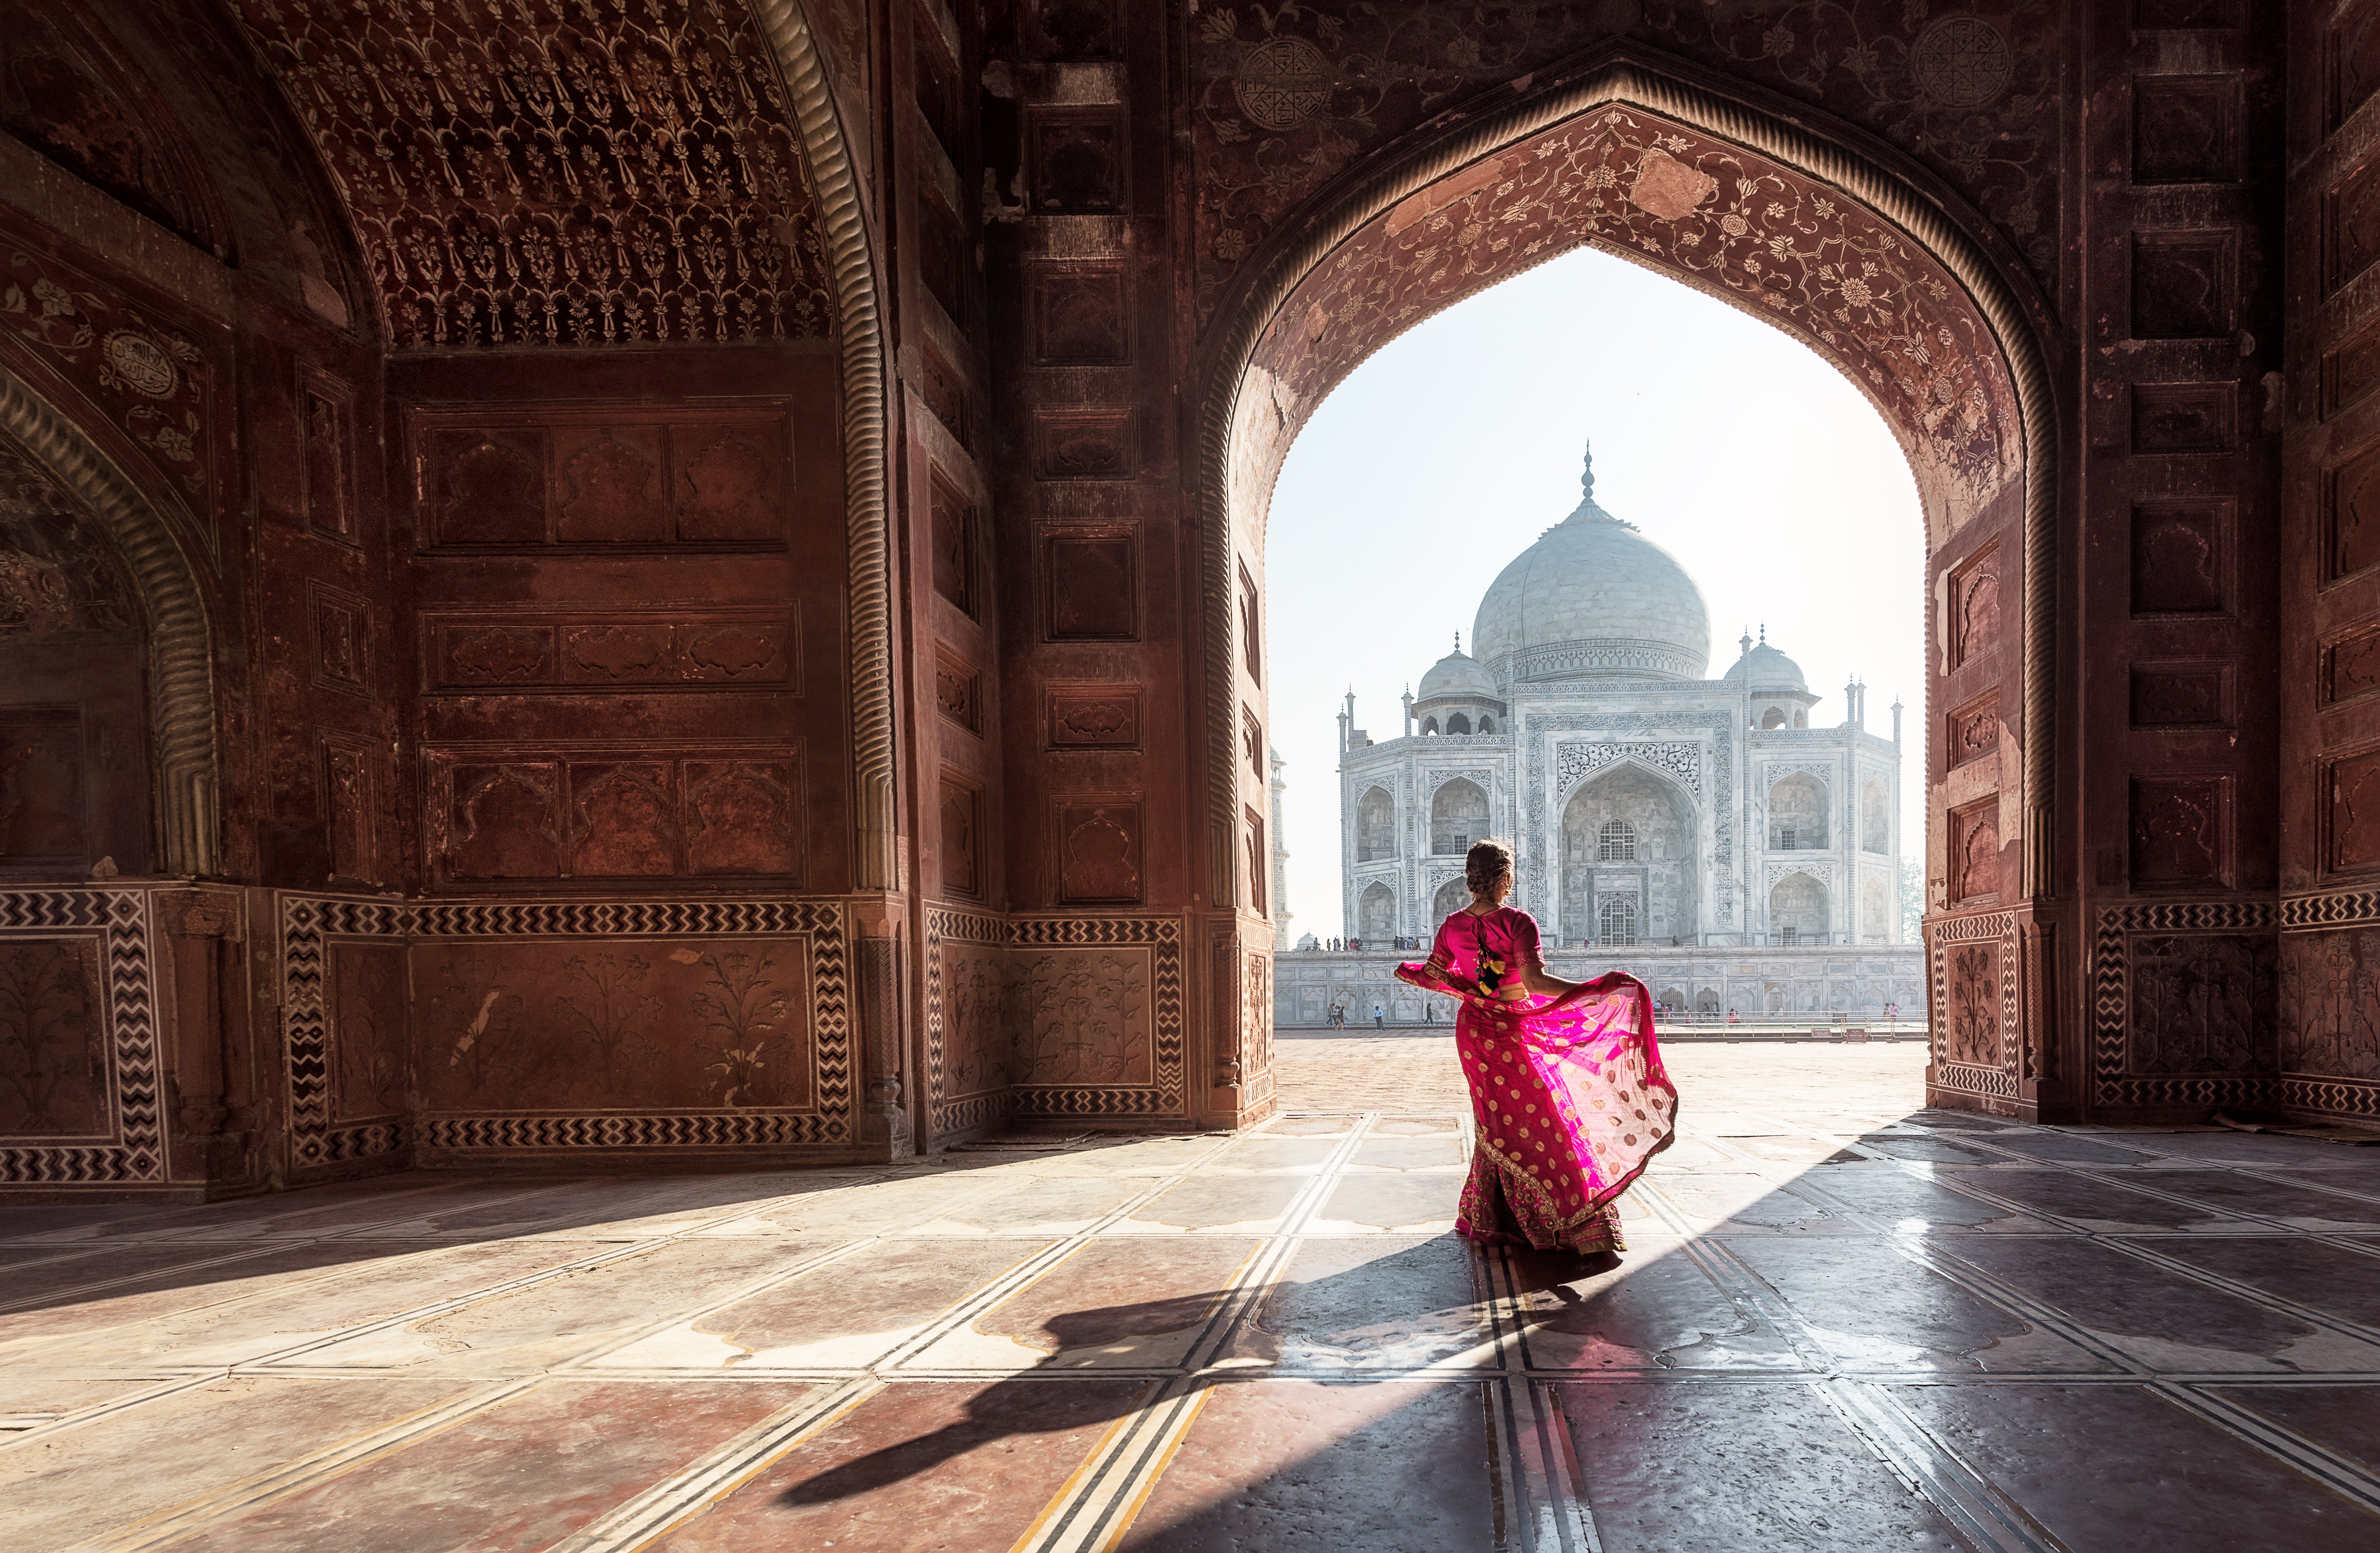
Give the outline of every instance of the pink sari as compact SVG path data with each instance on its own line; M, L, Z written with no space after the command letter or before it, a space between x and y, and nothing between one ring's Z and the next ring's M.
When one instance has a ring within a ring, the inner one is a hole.
M1640 979L1614 971L1552 1000L1537 999L1523 990L1521 974L1541 965L1537 926L1527 913L1505 906L1484 916L1458 910L1442 924L1427 964L1400 965L1397 976L1412 985L1462 999L1455 1036L1476 1120L1476 1146L1462 1197L1456 1232L1484 1244L1516 1244L1589 1254L1623 1248L1615 1201L1673 1137L1678 1097L1658 1050L1650 993Z

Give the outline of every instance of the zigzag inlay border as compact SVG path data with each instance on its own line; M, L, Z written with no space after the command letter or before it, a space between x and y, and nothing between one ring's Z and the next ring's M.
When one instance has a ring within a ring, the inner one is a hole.
M2265 1103L2273 1079L2265 1074L2127 1075L2124 1057L2129 1037L2131 940L2134 932L2160 935L2274 931L2282 916L2272 901L2230 899L2204 901L2154 901L2101 906L2094 928L2090 980L2093 1011L2090 1047L2092 1095L2095 1104L2123 1107L2243 1106Z
M2305 1075L2285 1075L2273 1082L2274 1102L2289 1110L2328 1115L2380 1119L2380 1082Z
M281 915L281 971L294 1166L311 1169L401 1151L412 1144L453 1149L716 1147L735 1142L739 1131L715 1120L759 1113L674 1112L623 1117L598 1113L504 1117L427 1116L417 1123L380 1122L335 1129L331 1124L331 1034L324 1006L328 941L340 937L395 938L404 941L489 938L808 937L816 1106L795 1128L771 1122L750 1137L756 1143L841 1143L853 1136L852 1005L844 909L840 902L776 900L443 902L407 903L382 898L283 895ZM606 1146L605 1136L632 1140Z
M2380 889L2363 887L2283 897L2279 902L2278 923L2283 931L2380 924Z
M829 1119L816 1112L770 1111L692 1111L633 1114L605 1113L562 1113L522 1115L434 1114L424 1118L419 1131L427 1147L452 1151L521 1149L670 1148L818 1144L838 1141L827 1132Z
M1011 1090L1014 1115L1062 1117L1172 1117L1186 1115L1186 1012L1184 1006L1184 926L1178 918L1140 916L1029 916L1011 919L1010 948L1152 947L1153 1084L1147 1086L1016 1085Z
M0 1184L97 1185L162 1182L166 1176L158 1027L153 977L152 921L146 891L49 888L0 892L0 938L73 935L92 940L101 973L102 1018L107 1049L112 1141L102 1143L0 1145Z

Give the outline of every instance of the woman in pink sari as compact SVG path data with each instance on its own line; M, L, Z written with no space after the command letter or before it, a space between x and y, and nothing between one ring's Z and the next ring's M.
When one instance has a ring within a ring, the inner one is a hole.
M1476 1121L1476 1145L1460 1206L1457 1233L1483 1244L1513 1244L1593 1255L1624 1248L1615 1201L1673 1136L1678 1098L1657 1049L1651 995L1642 981L1618 971L1583 984L1550 976L1543 969L1536 922L1525 912L1502 904L1514 887L1513 856L1507 845L1491 840L1470 847L1465 880L1475 900L1442 923L1427 964L1400 965L1396 975L1411 985L1461 998L1455 1037Z

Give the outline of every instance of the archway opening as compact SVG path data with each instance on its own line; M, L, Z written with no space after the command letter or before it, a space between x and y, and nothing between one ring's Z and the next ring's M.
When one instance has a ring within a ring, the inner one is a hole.
M1798 340L1881 417L1915 492L1901 524L1942 625L1888 719L1855 676L1834 707L1817 684L1767 675L1750 639L1714 661L1667 630L1509 636L1475 629L1469 669L1443 658L1404 704L1446 721L1436 697L1498 699L1493 745L1570 763L1540 784L1490 783L1490 825L1521 852L1523 904L1579 940L1596 936L1602 894L1570 901L1567 797L1621 752L1573 747L1632 742L1629 759L1678 778L1696 821L1693 940L1871 942L1881 867L1888 943L1908 944L1920 879L1949 875L1900 852L1903 836L1944 851L1945 785L1923 765L1931 702L1998 690L1998 828L1974 847L2008 846L2008 899L2021 899L2022 847L2046 842L2048 681L2037 669L2049 640L2047 576L2053 479L2041 356L2026 323L2030 282L1989 248L1988 226L1888 152L1851 134L1721 98L1623 47L1494 115L1430 131L1400 156L1354 175L1254 265L1219 322L1206 453L1216 508L1209 576L1221 580L1292 548L1268 527L1284 457L1327 397L1354 391L1354 369L1422 320L1490 300L1516 275L1583 247L1670 276ZM1512 686L1567 675L1720 683L1730 656L1741 664L1739 710L1706 741L1650 723L1541 732ZM1691 393L1663 402L1694 436L1634 438L1627 451L1674 479L1728 455L1777 406L1733 419ZM1477 494L1444 506L1439 547L1398 558L1429 590L1460 591L1463 565L1491 570L1503 551L1483 552ZM1363 588L1364 559L1342 548L1323 571L1299 564L1303 609L1345 623L1397 614L1403 601ZM1907 783L1851 759L1793 761L1782 748L1891 726L1907 758ZM1210 660L1210 770L1223 773L1239 683L1221 652ZM1393 753L1414 728L1367 734L1352 697L1338 716L1340 758ZM1811 989L1746 982L1713 989L1729 1007L1819 1007ZM1771 823L1769 795L1795 764L1812 767L1818 807L1788 783L1793 845ZM1524 415L1475 443L1470 469L1485 476L1533 430ZM1817 523L1795 533L1804 549L1838 565L1855 552ZM1780 850L1825 902L1815 908L1764 864ZM1884 785L1883 854L1867 852L1867 788ZM1278 672L1267 683L1276 742L1281 738L1288 688ZM1572 523L1604 518L1591 467ZM1871 601L1833 589L1831 613L1855 618ZM1650 894L1637 895L1639 940L1657 937ZM1409 910L1435 898L1414 879L1397 889ZM1646 353L1642 370L1687 353L1672 342ZM1916 1003L1925 978L1914 968L1895 1001ZM1939 914L1956 898L1938 882L1929 904ZM1416 794L1456 773L1445 758ZM1336 511L1372 511L1342 490ZM1514 334L1558 356L1525 322ZM1273 594L1274 642L1289 611ZM1218 836L1230 809L1212 787ZM1897 726L1915 700L1916 727Z

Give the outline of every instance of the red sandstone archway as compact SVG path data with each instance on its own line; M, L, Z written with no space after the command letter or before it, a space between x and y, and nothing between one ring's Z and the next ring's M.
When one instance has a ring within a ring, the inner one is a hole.
M1937 959L1952 940L1998 991L1956 1046L1984 1057L1936 1065L1943 1101L2013 1110L2043 1061L2037 1035L2020 1036L2016 991L2029 904L2047 880L2056 539L2054 421L2035 324L2045 314L2012 257L1997 253L1988 225L1896 152L1742 88L1616 44L1536 79L1504 111L1431 126L1364 164L1290 223L1220 310L1208 354L1200 459L1205 523L1205 768L1214 892L1217 1081L1248 1118L1266 1106L1270 1011L1253 998L1269 980L1262 878L1246 866L1266 810L1262 773L1241 769L1239 730L1265 714L1263 684L1232 621L1240 576L1261 576L1272 484L1292 443L1322 398L1377 348L1439 309L1552 256L1589 244L1666 273L1770 322L1832 362L1874 402L1908 455L1923 504L1929 556L1927 731L1929 933ZM2013 850L1999 874L2020 886L1966 897L1949 853L1956 809ZM1952 769L1931 735L1937 709L1973 725L1984 746Z

